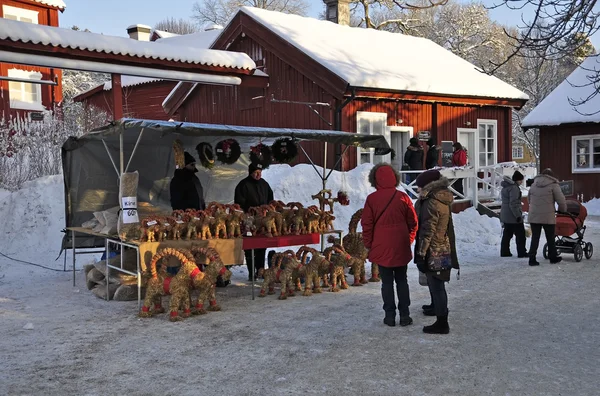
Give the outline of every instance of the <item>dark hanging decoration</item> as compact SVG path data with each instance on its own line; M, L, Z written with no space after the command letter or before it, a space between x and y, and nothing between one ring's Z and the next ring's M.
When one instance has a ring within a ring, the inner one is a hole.
M239 158L241 154L241 149L239 143L234 139L227 139L219 142L215 147L216 157L221 163L229 165L234 164Z
M275 141L272 147L273 157L278 163L289 163L293 161L298 155L298 150L297 143L293 140L289 138L283 138Z
M200 162L203 167L208 169L212 169L215 165L215 156L212 145L205 142L197 144L196 148Z
M262 165L262 169L267 169L271 165L272 161L272 152L270 147L260 142L258 145L250 147L251 151L250 152L250 159L251 163L260 164Z

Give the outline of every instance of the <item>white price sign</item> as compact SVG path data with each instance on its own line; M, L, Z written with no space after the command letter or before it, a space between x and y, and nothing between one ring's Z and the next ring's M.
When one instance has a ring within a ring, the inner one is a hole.
M122 210L123 222L124 224L139 223L139 218L137 208L137 197L122 197Z

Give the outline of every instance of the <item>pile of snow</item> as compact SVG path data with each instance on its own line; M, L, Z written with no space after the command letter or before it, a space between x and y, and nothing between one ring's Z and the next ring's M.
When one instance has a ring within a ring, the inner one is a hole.
M583 204L586 209L587 209L588 213L588 215L595 216L600 216L600 198L595 198Z
M26 183L22 189L15 192L0 190L0 216L3 220L0 224L0 252L16 258L47 264L52 263L59 253L63 234L61 230L65 227L64 206L64 188L61 174L42 178ZM480 216L475 209L471 208L454 216L459 257L488 255L496 255L500 241L501 229L499 221L485 216ZM286 165L273 165L262 173L273 189L275 199L286 202L299 202L307 206L319 203L310 197L322 188L321 178L311 165L300 164L294 167ZM336 196L339 190L346 190L351 201L349 206L335 205L335 228L347 232L349 222L352 215L363 206L366 198L373 190L368 181L368 174L373 165L365 164L345 173L333 171L328 180L327 187ZM58 267L63 263L60 261L54 266ZM322 175L322 168L317 168Z

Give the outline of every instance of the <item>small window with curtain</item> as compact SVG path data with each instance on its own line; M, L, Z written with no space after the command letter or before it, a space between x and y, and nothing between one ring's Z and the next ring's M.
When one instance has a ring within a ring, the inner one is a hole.
M516 159L521 160L519 159L524 159L524 147L522 146L513 146L512 149L512 159Z
M36 11L24 9L6 5L3 5L2 8L4 18L7 19L23 22L38 24L38 12Z
M572 136L572 170L574 173L581 172L600 172L600 135L591 135L587 136Z
M9 102L11 108L38 111L46 110L45 109L42 104L42 97L40 84L29 83L22 80L42 80L42 73L34 71L28 71L17 69L8 69L8 78L12 77L16 81L9 81Z

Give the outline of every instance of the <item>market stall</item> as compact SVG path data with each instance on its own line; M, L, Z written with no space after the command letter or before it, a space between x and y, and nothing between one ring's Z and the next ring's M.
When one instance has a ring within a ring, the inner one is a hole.
M209 167L200 166L199 177L204 188L206 202L231 203L236 183L246 175L249 162L249 154L262 146L271 146L283 139L288 142L319 141L331 144L342 145L344 151L352 147L370 148L383 156L391 150L383 136L358 134L336 131L285 129L170 122L130 119L123 119L77 138L71 138L64 143L62 151L65 192L66 230L62 248L76 250L107 247L107 238L133 244L111 233L86 232L74 227L80 227L94 217L94 213L125 209L126 214L131 208L124 206L120 182L123 176L135 170L139 177L136 194L136 210L145 206L157 213L171 213L169 184L176 167L173 146L178 140L186 151L192 152L204 145L219 151L225 141L238 143L241 154L233 163L216 163ZM292 241L287 235L266 242L266 246L260 245L258 238L235 239L221 243L212 242L215 248L222 251L229 265L242 264L242 250L251 246L262 247L285 246L303 241ZM313 232L314 236L303 236L312 242L317 238L322 241L324 232ZM324 168L321 177L325 189L327 179L332 171ZM75 271L75 254L73 254L73 271ZM184 240L176 243L191 243ZM328 233L340 231L329 230Z

